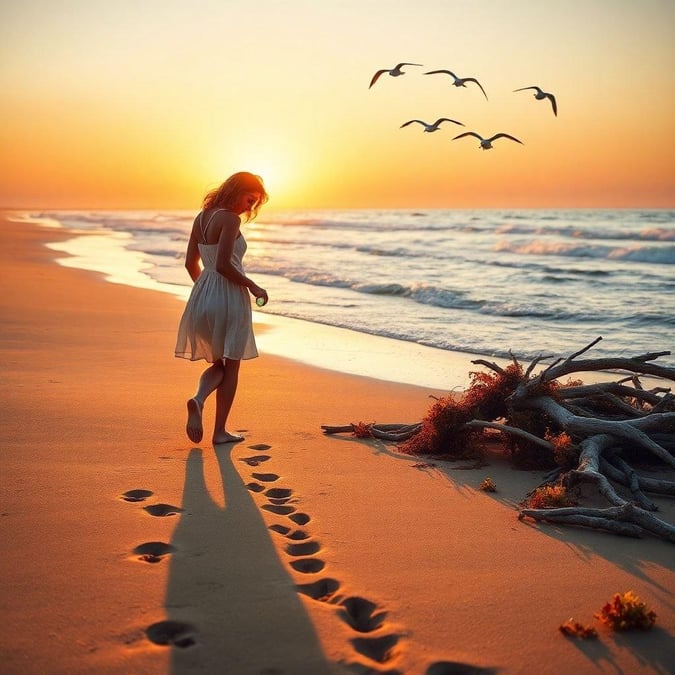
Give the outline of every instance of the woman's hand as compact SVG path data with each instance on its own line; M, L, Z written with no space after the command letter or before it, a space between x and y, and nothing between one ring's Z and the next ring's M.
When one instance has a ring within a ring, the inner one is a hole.
M256 304L261 307L267 304L269 298L266 290L254 284L250 287L250 291L256 299Z

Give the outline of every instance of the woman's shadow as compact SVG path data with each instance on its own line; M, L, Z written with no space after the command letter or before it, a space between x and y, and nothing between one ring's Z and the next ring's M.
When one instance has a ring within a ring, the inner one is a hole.
M156 642L171 645L171 673L190 671L249 674L293 672L317 675L331 672L309 617L297 593L295 584L279 558L259 510L233 464L231 457L232 446L222 445L216 451L225 498L225 507L220 507L210 498L205 482L201 449L192 449L187 459L182 512L171 542L172 550L165 606L168 619L148 629L148 636Z

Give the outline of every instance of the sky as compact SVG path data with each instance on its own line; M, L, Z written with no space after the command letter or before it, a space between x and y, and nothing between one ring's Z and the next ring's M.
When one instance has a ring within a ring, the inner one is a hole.
M675 208L675 0L339 0L61 0L0 0L0 208L198 208L205 193L237 170L262 174L274 208ZM480 150L477 138L452 138L468 130L486 137L502 131L522 140L497 139L492 150ZM446 116L466 125L445 124L436 133L425 133L419 123L400 128L410 118L430 122ZM559 116L555 117L548 100L536 101L532 91L512 91L534 84L556 95ZM480 81L489 99L471 82L455 88L449 75L424 73L441 68ZM406 67L402 77L383 76L369 89L373 73L405 61L422 65Z

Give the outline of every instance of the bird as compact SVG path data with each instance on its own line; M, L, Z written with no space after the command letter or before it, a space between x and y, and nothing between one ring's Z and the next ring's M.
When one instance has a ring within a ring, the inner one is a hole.
M432 74L442 73L450 75L454 80L453 85L459 87L466 87L466 82L475 82L479 86L485 97L487 101L488 99L487 94L480 83L477 79L472 77L460 78L451 71L442 69L440 70L435 70L424 73L425 75Z
M554 95L550 93L543 91L540 87L536 86L523 87L513 91L516 92L531 89L537 90L534 95L534 99L541 100L548 98L550 100L555 117L557 114L557 103Z
M465 126L464 124L458 121L448 118L444 117L437 119L434 123L430 124L418 119L413 119L406 122L399 127L402 128L414 123L418 123L424 126L424 132L434 132L439 130L441 124L445 121L451 122L461 126Z
M377 71L372 78L369 87L370 88L373 86L382 74L387 73L392 77L396 77L406 74L402 71L403 66L421 66L424 64L409 63L404 62L397 64L393 69L382 69Z
M484 138L475 132L469 131L456 136L451 140L455 140L467 136L474 136L480 140L480 148L484 150L488 150L493 148L492 142L501 137L510 139L521 144L524 144L520 140L506 133L498 133L488 138Z

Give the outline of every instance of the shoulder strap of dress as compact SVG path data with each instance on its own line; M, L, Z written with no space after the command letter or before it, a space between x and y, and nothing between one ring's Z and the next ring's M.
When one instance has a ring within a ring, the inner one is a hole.
M225 211L226 209L220 208L213 211L204 227L203 222L203 218L204 212L202 211L200 215L200 226L204 243L206 244L207 240L206 236L208 228L216 214L221 211Z

